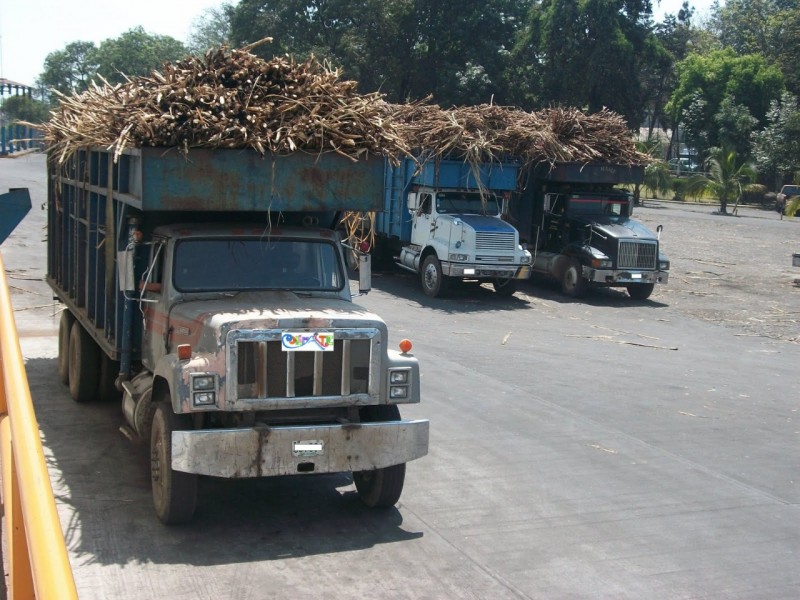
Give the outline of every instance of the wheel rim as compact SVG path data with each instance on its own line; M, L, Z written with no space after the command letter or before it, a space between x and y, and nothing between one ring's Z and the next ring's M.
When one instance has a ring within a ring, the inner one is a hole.
M432 263L428 263L425 269L424 276L425 284L428 289L434 289L438 283L438 273L436 267Z
M572 291L575 289L577 282L577 272L574 267L569 267L566 272L564 278L566 290Z

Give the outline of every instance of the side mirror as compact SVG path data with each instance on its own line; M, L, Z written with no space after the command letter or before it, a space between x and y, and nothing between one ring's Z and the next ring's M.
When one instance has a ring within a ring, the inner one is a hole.
M419 198L417 193L412 192L408 194L407 201L407 207L410 213L414 213L418 208L418 200Z
M117 253L117 266L119 283L120 289L124 292L135 292L136 288L136 283L134 275L134 249L127 249Z
M358 253L358 259L359 263L358 267L359 279L359 294L367 294L371 289L371 255L366 253Z

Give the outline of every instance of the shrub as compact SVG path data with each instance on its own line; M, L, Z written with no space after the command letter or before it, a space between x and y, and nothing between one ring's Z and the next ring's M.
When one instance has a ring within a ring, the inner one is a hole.
M765 185L757 184L750 184L743 186L740 203L745 204L756 204L763 205L765 201L765 196L767 193L768 189Z

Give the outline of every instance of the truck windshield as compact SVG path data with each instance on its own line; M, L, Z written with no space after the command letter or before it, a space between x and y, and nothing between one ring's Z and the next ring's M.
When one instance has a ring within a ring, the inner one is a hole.
M486 195L482 198L480 193L476 192L440 192L436 194L436 209L439 214L470 214L496 216L500 213L498 200L496 196L490 194Z
M233 239L215 238L182 240L176 246L173 270L173 282L176 289L183 292L270 290L276 289L337 291L343 288L345 281L336 245L325 241L296 240L269 238L239 238Z
M569 206L568 212L573 215L598 215L621 216L628 216L628 203L627 199L617 198L572 196L569 200L568 206Z

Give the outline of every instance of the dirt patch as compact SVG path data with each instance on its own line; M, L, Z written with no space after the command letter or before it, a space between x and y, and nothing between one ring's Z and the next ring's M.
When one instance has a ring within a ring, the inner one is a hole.
M663 225L662 248L671 260L670 282L665 286L658 286L652 298L688 315L738 329L740 335L759 336L796 343L800 342L800 269L792 266L792 254L800 251L800 219L782 219L775 211L741 206L736 216L714 214L717 207L646 200L645 206L635 209L635 217L653 229L658 225Z

